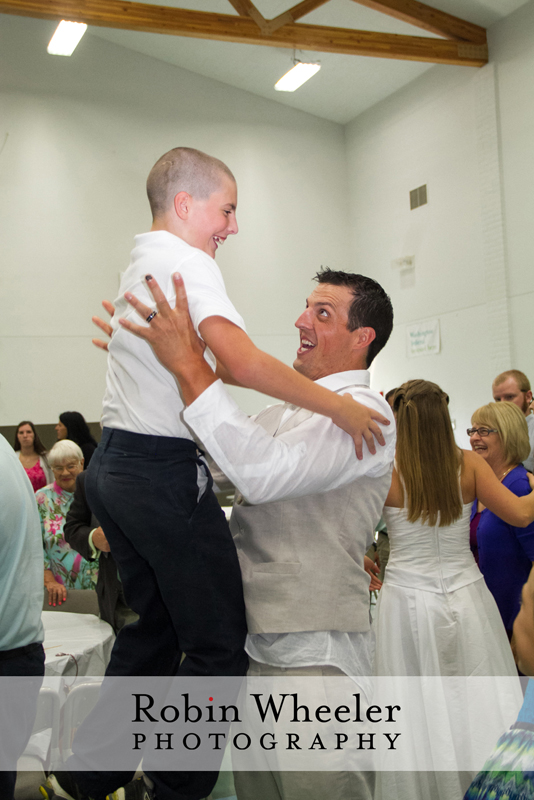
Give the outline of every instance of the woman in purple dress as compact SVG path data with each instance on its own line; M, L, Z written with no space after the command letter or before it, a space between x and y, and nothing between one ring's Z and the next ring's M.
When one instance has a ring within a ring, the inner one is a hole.
M479 566L487 585L495 599L509 637L511 637L514 620L519 610L521 590L528 578L534 561L534 523L524 528L518 528L508 524L484 507L479 501L475 501L471 514L472 530L476 527L476 543L478 547ZM531 493L526 471L521 462L528 457L530 450L528 431L524 415L518 407L509 401L489 404L478 409L472 416L472 428L468 430L472 449L486 460L498 479L512 492L519 497Z

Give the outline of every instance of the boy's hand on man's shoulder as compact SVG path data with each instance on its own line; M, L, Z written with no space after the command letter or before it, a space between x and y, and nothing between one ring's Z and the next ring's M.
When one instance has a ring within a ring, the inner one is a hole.
M357 457L360 461L363 457L363 441L367 443L367 448L372 455L376 454L375 438L380 446L385 446L385 440L380 425L390 426L390 422L384 414L368 406L356 401L350 394L346 393L339 398L342 402L339 413L333 421L353 438Z

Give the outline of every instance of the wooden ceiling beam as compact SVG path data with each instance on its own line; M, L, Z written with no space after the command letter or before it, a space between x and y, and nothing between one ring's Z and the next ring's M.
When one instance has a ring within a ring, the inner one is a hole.
M468 66L483 66L488 61L487 46L425 37L417 37L361 31L332 27L291 23L266 36L249 17L193 11L120 0L0 0L0 12L43 19L80 21L94 26L258 45L304 50Z
M230 3L238 13L240 16L249 17L255 22L263 33L267 33L267 21L250 0L229 0Z
M268 21L267 20L264 30L265 33L269 35L273 33L277 30L285 25L293 22L290 12L285 12L272 20Z
M286 13L291 16L291 20L295 22L302 17L328 2L330 0L303 0L303 1L294 6Z
M250 16L250 6L252 6L251 0L227 0L237 12L241 16Z
M353 0L359 4L380 12L451 40L482 44L486 43L486 30L481 27L431 7L415 0Z
M266 20L261 14L253 5L251 0L229 0L230 3L241 16L249 16L256 21L262 32L268 35L287 24L294 22L329 1L330 0L304 0L292 8L285 12L270 20Z

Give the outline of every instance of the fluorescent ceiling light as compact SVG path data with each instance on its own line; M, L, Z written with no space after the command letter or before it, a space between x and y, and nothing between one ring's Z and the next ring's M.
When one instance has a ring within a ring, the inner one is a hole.
M311 63L297 62L274 86L275 90L280 91L293 92L320 70L321 65L317 63Z
M50 54L66 56L70 56L78 44L87 29L87 25L83 23L72 22L62 20L59 24L47 48L47 52Z

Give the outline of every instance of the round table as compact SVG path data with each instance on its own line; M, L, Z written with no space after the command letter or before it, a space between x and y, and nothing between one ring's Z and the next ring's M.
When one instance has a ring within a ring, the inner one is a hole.
M45 676L103 676L109 660L115 637L112 627L106 622L91 614L83 614L63 612L42 611L42 618L45 634L43 645L46 657L45 664Z

